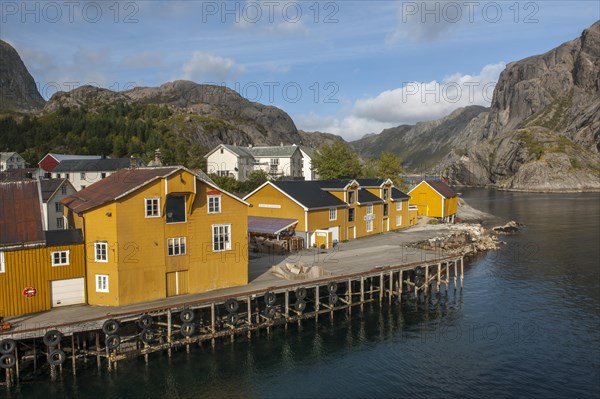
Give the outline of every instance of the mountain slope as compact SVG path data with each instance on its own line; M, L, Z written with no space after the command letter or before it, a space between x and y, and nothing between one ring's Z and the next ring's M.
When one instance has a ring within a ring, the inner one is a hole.
M0 39L0 112L13 111L19 112L24 111L26 112L40 110L44 104L44 100L37 90L36 83L24 64L16 50L10 45Z

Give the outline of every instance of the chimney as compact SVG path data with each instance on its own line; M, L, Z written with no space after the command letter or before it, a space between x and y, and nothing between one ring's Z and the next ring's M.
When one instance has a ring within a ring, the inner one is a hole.
M283 145L283 142L280 142L280 146L283 147L284 143Z
M137 160L132 155L130 158L130 169L135 169L137 165Z
M162 166L161 157L161 152L160 148L159 148L155 150L155 155L154 160L155 166Z

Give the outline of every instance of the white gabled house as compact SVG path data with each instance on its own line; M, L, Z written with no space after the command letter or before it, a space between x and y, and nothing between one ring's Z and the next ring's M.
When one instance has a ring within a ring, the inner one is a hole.
M23 157L21 157L18 153L14 152L0 152L0 171L3 171L13 169L22 169L26 167L26 163Z
M66 179L39 179L42 202L43 213L45 224L45 230L60 230L67 229L68 225L65 218L64 209L61 200L77 192L71 183Z
M233 177L239 181L245 181L250 173L253 169L254 158L247 150L248 147L243 147L231 145L221 144L204 156L207 160L207 172L215 174L219 176L226 176Z

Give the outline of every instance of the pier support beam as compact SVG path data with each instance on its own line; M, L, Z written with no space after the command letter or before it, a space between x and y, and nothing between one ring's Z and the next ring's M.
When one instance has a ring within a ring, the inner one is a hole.
M460 261L460 285L461 291L463 287L464 269L464 258L461 258Z

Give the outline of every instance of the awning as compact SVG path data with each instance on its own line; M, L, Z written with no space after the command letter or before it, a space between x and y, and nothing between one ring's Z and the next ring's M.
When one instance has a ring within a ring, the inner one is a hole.
M299 222L297 219L277 218L267 217L249 216L248 219L248 231L254 233L271 234L276 235L294 225Z

